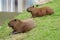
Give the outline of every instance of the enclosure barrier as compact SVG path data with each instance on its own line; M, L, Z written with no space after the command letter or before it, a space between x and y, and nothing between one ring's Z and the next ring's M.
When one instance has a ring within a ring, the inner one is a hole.
M22 7L23 5L22 4L23 3L23 0L19 0L17 1L18 2L18 4L16 8L16 5L15 5L15 0L0 0L0 12L15 12L16 10L17 12L22 12L23 11L23 7ZM17 9L16 9L17 8Z

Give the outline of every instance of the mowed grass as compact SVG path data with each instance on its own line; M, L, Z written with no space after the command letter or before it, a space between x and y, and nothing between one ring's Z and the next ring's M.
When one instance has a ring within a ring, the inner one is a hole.
M9 25L7 25L9 21L9 19L6 20L5 24L2 25L0 29L0 39L5 40L60 40L60 0L52 0L54 1L44 5L42 6L51 6L49 7L53 8L55 13L53 15L49 15L41 17L33 18L36 23L36 28L35 28L27 33L23 34L12 35L8 35L12 32L12 29L7 26ZM24 12L16 17L15 18L23 20L24 19L30 18L31 16L31 14L25 11Z

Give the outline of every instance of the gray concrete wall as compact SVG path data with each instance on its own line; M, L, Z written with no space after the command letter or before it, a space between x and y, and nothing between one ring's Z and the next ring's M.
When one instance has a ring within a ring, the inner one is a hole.
M21 13L10 13L4 12L0 12L0 25L2 25L7 19L11 19L14 18L14 17L19 15Z

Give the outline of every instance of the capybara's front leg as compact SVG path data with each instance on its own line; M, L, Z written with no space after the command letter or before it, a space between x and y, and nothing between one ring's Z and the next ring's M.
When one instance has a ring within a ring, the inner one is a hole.
M14 31L9 34L9 35L13 34L17 34L15 30Z
M17 34L16 30L15 30L10 34Z
M12 33L12 34L16 34L17 33L15 29Z
M32 13L32 17L35 18L36 16L36 14Z

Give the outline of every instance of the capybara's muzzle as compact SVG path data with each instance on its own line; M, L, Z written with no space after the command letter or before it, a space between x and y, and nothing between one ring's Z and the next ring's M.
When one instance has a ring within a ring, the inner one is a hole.
M9 27L13 27L13 24L12 26L9 22L8 25Z

